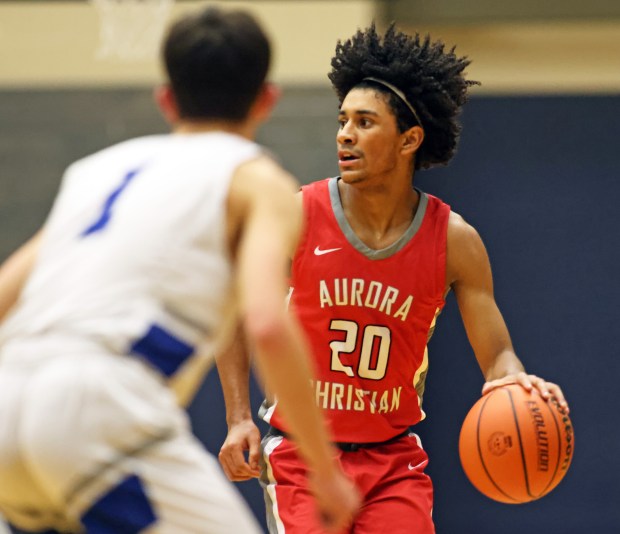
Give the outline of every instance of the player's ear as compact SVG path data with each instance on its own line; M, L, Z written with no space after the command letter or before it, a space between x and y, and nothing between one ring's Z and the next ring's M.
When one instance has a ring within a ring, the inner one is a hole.
M410 155L414 153L418 150L422 143L424 139L424 130L419 126L414 126L401 134L402 143L401 148L401 152L405 155Z
M255 120L262 122L269 118L273 110L281 95L281 91L279 87L270 82L266 82L261 89L255 101L250 110L249 115Z
M165 84L155 87L153 95L156 102L165 120L170 124L174 124L179 120L180 116L175 96L170 85Z

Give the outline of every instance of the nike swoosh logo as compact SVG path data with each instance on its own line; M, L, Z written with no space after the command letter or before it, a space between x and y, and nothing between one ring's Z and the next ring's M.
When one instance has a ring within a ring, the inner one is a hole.
M319 246L317 246L314 250L314 254L318 256L322 255L341 250L341 247L321 250Z
M424 462L424 461L414 466L412 466L411 461L408 465L408 470L413 470L421 466Z

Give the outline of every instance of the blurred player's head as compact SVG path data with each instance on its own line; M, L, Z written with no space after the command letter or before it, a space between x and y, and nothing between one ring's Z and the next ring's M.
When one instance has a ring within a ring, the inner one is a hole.
M412 36L397 31L393 23L383 35L379 37L374 24L364 30L360 30L350 39L338 42L335 54L331 61L332 69L328 75L341 103L352 89L372 89L383 96L394 114L400 133L419 125L424 131L424 139L415 156L415 169L422 169L447 164L455 153L461 128L458 118L462 107L466 101L468 87L479 83L465 79L464 70L470 63L467 58L455 56L454 49L446 50L442 42L420 37L417 33Z
M213 6L184 16L171 26L164 41L162 55L179 118L189 120L214 120L243 121L264 88L270 62L270 46L268 38L256 20L247 12L235 10L221 10Z

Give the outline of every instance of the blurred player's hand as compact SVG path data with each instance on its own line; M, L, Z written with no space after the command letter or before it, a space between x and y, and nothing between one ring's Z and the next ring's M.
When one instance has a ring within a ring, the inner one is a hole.
M259 464L261 435L258 428L253 421L248 419L230 426L228 432L226 439L221 448L218 456L221 465L228 479L235 482L243 481L260 476ZM245 456L246 450L248 454L247 461Z
M361 506L361 498L357 489L351 480L339 469L327 476L322 476L311 473L309 477L310 487L316 498L323 525L328 532L340 532L350 527Z

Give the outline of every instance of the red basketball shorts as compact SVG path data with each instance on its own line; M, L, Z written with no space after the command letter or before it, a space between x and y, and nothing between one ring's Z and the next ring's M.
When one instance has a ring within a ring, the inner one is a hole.
M363 506L352 528L343 534L435 534L432 518L433 493L431 480L424 472L428 458L415 434L411 433L393 442L369 448L361 448L355 451L339 451L339 460L344 470L355 482L363 497ZM297 454L295 444L286 437L267 435L263 441L263 466L261 481L265 494L267 521L270 534L326 534L320 522L316 505L307 485L307 469Z

